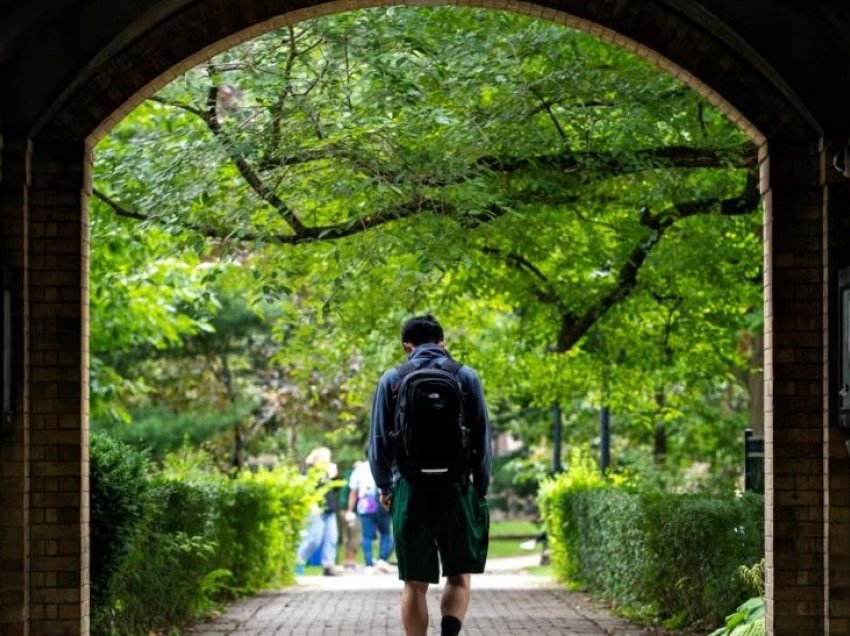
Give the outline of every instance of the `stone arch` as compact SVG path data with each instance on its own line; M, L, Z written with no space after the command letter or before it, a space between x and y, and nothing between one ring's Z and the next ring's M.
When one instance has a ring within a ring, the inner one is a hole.
M0 632L25 633L88 633L88 387L88 245L87 222L91 145L147 95L199 60L277 26L325 13L388 4L380 0L163 0L114 31L83 66L62 81L58 98L17 137L5 136L1 152L0 211L4 222L2 266L21 270L20 308L15 315L24 344L15 396L20 406L13 419L10 444L0 446L6 502L21 513L0 528L5 553L0 554ZM839 435L827 427L833 408L828 398L828 322L832 313L831 286L836 264L829 256L849 247L836 239L826 200L839 201L845 221L850 192L823 170L829 147L820 124L779 73L728 25L705 10L702 4L685 0L534 0L472 0L461 4L519 12L582 29L642 55L684 81L720 108L759 145L765 206L766 419L766 518L769 633L801 636L850 627L850 607L841 602L850 592L850 553L835 530L850 519L849 495L838 491L850 478L836 458L845 456Z

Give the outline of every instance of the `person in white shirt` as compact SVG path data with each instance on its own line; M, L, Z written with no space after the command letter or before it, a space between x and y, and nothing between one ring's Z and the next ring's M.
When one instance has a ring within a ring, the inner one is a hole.
M367 571L372 571L372 567L383 572L394 572L395 568L388 563L389 559L394 547L394 543L391 530L391 515L380 503L378 490L368 462L361 462L354 469L350 478L349 485L350 491L346 516L346 520L350 522L357 516L361 520L362 538L362 547ZM376 531L379 535L379 550L377 562L373 562L373 550L372 546Z

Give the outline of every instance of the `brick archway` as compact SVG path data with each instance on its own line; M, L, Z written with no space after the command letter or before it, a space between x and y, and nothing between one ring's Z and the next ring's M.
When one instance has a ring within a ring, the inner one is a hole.
M0 442L0 505L13 513L0 521L0 634L79 634L88 632L88 206L91 144L146 96L197 61L276 26L325 13L377 5L383 2L300 0L163 0L105 38L86 64L61 84L61 95L23 130L0 129L0 215L3 219L2 265L17 272L16 334L24 346L16 361L14 416ZM467 4L520 12L583 29L652 60L699 91L747 131L760 147L761 185L765 203L766 427L766 527L769 633L795 635L850 632L850 546L838 532L850 521L850 468L840 435L829 426L834 408L829 397L829 323L834 314L834 273L850 249L847 229L850 190L827 169L832 142L783 78L726 24L687 0L552 1L526 2L483 0Z
M672 11L663 0L610 3L588 3L578 0L529 2L516 0L486 0L447 2L440 0L418 0L415 4L473 6L524 14L583 30L644 57L686 83L721 110L760 146L769 138L793 136L813 137L818 125L778 75L765 69L755 52L747 49L746 42L727 43L736 37L716 23L713 30L701 25L685 12ZM58 103L37 125L37 136L46 139L75 139L96 141L150 94L201 61L269 30L321 15L354 9L393 4L382 0L299 0L294 3L284 0L268 0L259 8L248 0L209 0L191 5L145 33L129 46L103 51L104 60L76 78L62 103Z

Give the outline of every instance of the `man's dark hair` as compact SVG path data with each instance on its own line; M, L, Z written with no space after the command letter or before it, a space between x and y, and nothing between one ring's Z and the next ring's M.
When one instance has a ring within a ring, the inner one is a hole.
M439 323L433 315L427 314L426 315L416 316L409 319L405 322L401 332L401 338L403 343L410 343L415 346L431 343L435 344L444 340L444 334L443 329Z

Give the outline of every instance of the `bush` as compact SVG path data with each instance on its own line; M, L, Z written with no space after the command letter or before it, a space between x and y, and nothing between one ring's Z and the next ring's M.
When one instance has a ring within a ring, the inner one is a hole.
M728 607L737 605L752 595L752 589L739 575L740 564L753 562L764 554L763 531L763 498L753 495L732 499L722 499L696 495L674 496L655 493L644 495L644 504L648 512L646 532L652 563L649 593L658 599L662 609L669 608L685 622L701 621L714 624L724 616ZM676 585L669 585L671 579Z
M197 486L158 477L153 480L150 490L149 507L130 552L114 588L112 631L123 634L144 634L162 628L183 623L209 609L213 602L212 595L215 591L204 585L205 577L216 570L213 563L215 545L211 538L211 507L215 500L215 494Z
M138 503L141 513L136 515L132 531L124 534L123 557L113 568L108 587L99 579L92 583L109 592L96 597L95 614L99 619L92 624L94 633L143 634L182 624L207 612L221 599L292 581L299 531L310 503L316 497L311 484L290 466L256 473L244 472L232 477L204 469L205 458L198 452L169 460L160 474L146 478L143 472L133 474L140 479ZM101 519L93 513L92 526L96 529ZM111 448L127 448L111 440ZM92 500L101 495L96 492L94 479ZM93 455L102 453L93 445Z
M93 611L92 622L95 629L103 622L108 622L113 583L116 573L121 571L144 513L148 485L146 472L149 468L147 457L122 443L102 434L92 434L90 444L90 492L91 562L91 596Z
M750 495L735 500L705 496L636 491L601 477L594 465L591 473L586 462L573 462L567 474L545 483L541 491L541 506L549 534L554 568L559 577L608 599L626 613L643 620L662 621L668 627L716 624L721 621L728 608L737 606L752 595L752 589L738 574L740 564L756 562L763 554L762 498Z
M709 636L764 636L766 631L765 616L765 600L761 597L753 597L738 607L736 612L726 617L724 625L710 634Z
M568 548L578 544L580 537L577 524L572 521L580 518L572 508L576 500L567 496L568 493L576 494L586 489L604 486L607 482L589 456L578 449L573 449L570 456L569 469L556 478L542 481L538 501L541 515L547 528L552 562L557 573L563 581L575 583L583 579L582 552Z
M219 566L234 573L233 585L241 592L250 593L273 584L293 582L296 550L300 540L300 531L309 509L309 504L315 496L313 484L302 478L294 468L279 468L272 471L246 472L227 484L219 504L219 523L216 536L218 551Z

